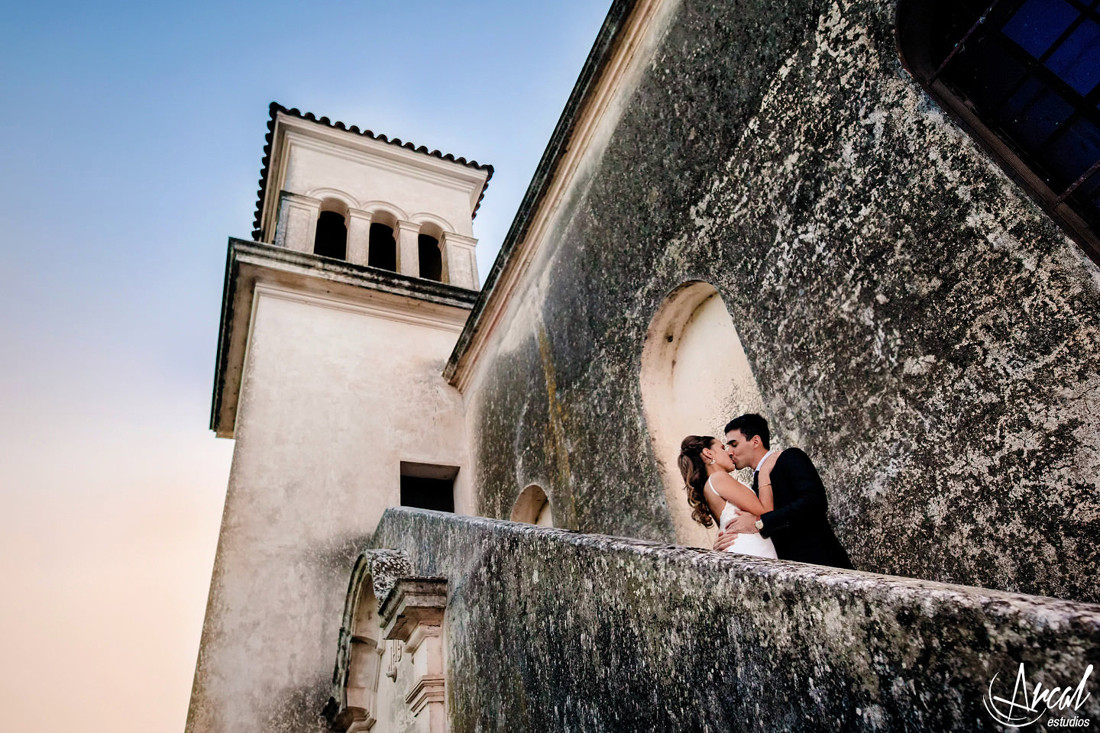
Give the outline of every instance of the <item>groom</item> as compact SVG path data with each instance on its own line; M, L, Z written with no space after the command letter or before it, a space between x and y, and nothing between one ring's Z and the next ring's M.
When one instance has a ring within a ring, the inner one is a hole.
M852 564L836 537L827 519L827 500L823 484L809 457L798 448L789 448L778 455L770 476L774 500L774 510L759 516L742 511L718 537L713 549L723 550L735 541L739 533L758 533L773 540L777 555L781 559L852 569ZM758 414L744 414L729 422L725 427L726 449L738 469L753 467L753 490L758 493L758 476L760 467L771 453L769 428L765 419Z

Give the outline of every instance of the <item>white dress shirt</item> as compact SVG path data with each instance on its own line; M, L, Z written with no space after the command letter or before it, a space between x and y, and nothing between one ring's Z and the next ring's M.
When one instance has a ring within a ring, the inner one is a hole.
M775 452L774 450L769 450L760 460L754 470L754 476L759 473L761 465L767 460L767 458Z

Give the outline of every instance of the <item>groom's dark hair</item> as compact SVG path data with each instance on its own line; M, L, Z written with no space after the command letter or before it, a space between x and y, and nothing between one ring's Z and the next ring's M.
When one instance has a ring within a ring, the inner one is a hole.
M763 447L770 450L770 433L766 419L760 415L751 413L739 416L730 421L724 428L724 434L734 430L740 431L748 441L755 436L760 436Z

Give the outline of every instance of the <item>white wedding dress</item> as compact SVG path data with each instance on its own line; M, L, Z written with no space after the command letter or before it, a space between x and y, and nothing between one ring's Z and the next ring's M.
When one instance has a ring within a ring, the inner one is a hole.
M725 552L733 552L762 557L777 559L777 556L772 539L763 537L758 533L740 534L732 545L726 548ZM706 485L719 499L725 502L719 521L719 529L724 530L729 523L733 521L738 510L735 505L725 500L711 485L711 479L708 478Z

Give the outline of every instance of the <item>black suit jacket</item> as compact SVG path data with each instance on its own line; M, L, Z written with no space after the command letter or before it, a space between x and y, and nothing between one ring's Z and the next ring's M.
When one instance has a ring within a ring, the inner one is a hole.
M804 452L797 448L790 448L780 454L770 475L775 509L761 517L763 524L761 535L772 539L779 559L811 563L849 569L853 568L849 558L833 532L827 517L827 499L823 484L812 462Z

